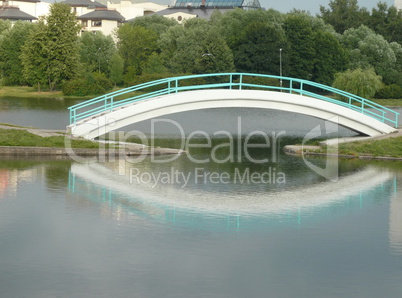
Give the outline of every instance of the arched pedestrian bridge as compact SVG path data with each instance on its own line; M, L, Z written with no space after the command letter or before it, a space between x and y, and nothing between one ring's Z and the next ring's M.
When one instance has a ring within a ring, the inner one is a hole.
M79 136L89 139L93 139L106 133L137 122L173 113L202 109L217 108L240 107L272 109L287 111L308 115L337 123L365 135L374 136L391 133L398 127L398 113L364 98L324 85L305 80L292 78L257 74L236 73L209 74L174 77L148 82L103 95L70 107L70 124L66 129L74 136Z

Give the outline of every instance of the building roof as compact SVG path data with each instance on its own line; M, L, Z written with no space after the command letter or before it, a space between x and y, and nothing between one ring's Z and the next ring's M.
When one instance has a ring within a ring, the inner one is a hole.
M92 7L94 8L99 7L106 8L107 6L96 1L86 0L66 0L61 2L69 5L73 7L86 7L90 8Z
M42 1L40 0L15 0L13 2L24 2L37 3ZM2 0L2 2L6 2L8 0ZM13 3L15 4L17 3Z
M121 22L123 22L125 19L120 13L115 10L99 9L93 11L83 15L82 15L76 18L82 20L113 20Z
M184 8L188 7L199 8L232 8L236 7L257 9L262 7L261 6L258 0L177 0L173 6L175 8Z
M154 13L163 16L168 16L172 14L179 13L194 15L197 17L207 19L209 20L212 13L216 10L218 10L223 13L234 9L230 8L207 8L209 9L203 8L194 8L190 7L186 8L176 8L172 7L167 9L156 12Z
M0 9L0 19L17 20L36 20L37 18L20 10L20 9L16 7L12 7L8 6L9 7L4 7Z
M244 9L261 9L260 5L259 0L176 0L175 4L167 9L156 12L156 14L164 16L168 16L174 14L180 13L193 15L200 18L209 19L214 11L218 10L223 13L232 10L237 7Z

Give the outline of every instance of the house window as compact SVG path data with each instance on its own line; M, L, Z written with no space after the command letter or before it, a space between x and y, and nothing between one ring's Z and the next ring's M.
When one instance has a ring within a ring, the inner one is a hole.
M91 26L94 27L101 27L102 25L102 21L100 20L92 20L91 22Z
M84 28L88 26L88 21L85 20L85 22L83 19L82 24L83 29Z

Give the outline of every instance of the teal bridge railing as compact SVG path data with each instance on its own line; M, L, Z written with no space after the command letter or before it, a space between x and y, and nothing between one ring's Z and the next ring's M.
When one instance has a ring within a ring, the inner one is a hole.
M341 90L321 84L306 80L294 78L260 74L242 73L216 73L212 74L207 74L172 77L161 79L140 84L109 93L83 102L75 105L68 108L70 112L70 125L74 125L85 119L95 117L102 114L110 112L119 107L144 100L148 100L158 96L192 90L221 89L254 89L284 92L312 97L346 107L371 117L396 128L398 127L398 119L399 113L369 100Z

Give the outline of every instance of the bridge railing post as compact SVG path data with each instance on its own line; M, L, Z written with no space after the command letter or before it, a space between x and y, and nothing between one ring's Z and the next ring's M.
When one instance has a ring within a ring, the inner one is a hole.
M289 80L289 93L292 94L293 94L293 80Z
M243 74L240 74L239 81L239 90L242 90L242 82Z
M74 124L76 123L75 116L75 109L70 109L70 124Z

